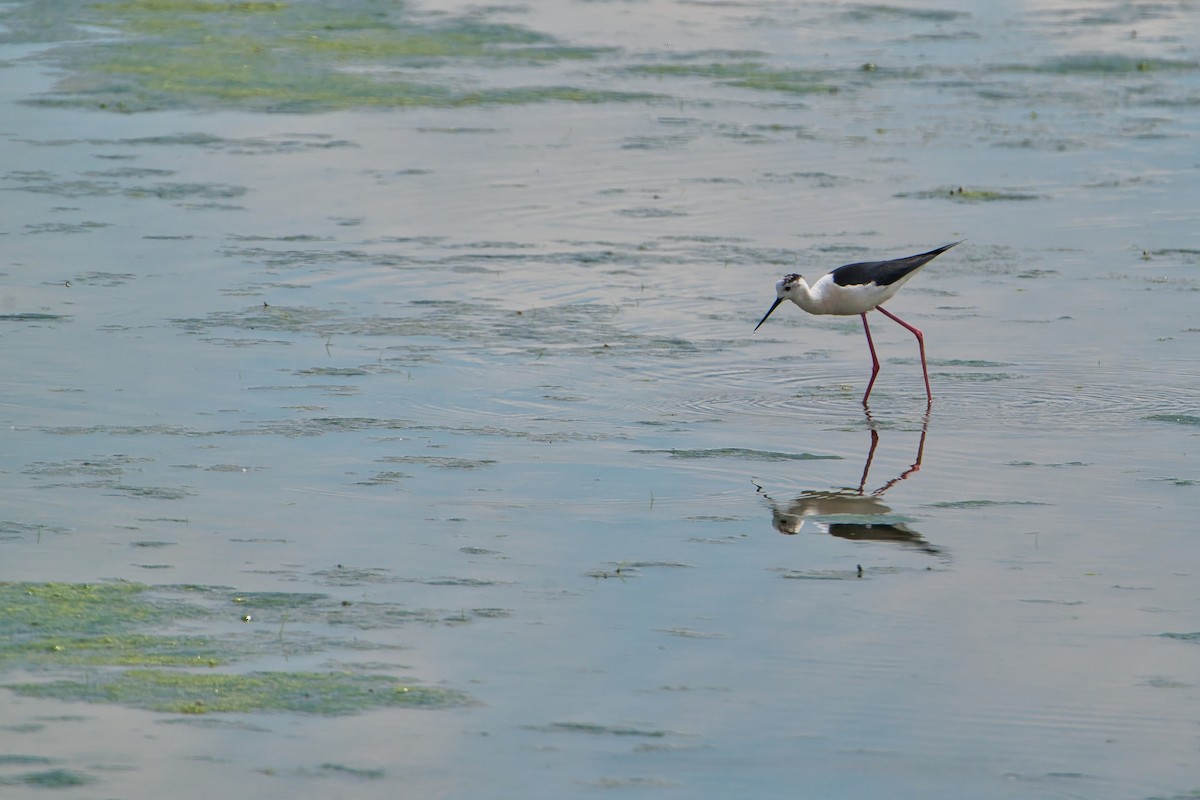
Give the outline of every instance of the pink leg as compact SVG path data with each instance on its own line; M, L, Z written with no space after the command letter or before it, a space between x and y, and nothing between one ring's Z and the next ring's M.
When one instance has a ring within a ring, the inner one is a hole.
M868 399L880 368L880 364L875 351L865 312L861 316L873 364L872 374L862 400L864 406L868 406Z
M877 306L877 310L896 322L914 334L918 342L925 385L927 393L927 403L932 404L932 397L929 380L926 359L923 333L918 329L902 320L881 306Z

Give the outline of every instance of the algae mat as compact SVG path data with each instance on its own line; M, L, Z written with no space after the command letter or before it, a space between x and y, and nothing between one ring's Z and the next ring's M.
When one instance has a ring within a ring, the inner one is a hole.
M584 103L644 99L650 95L612 91L583 74L578 85L543 83L539 67L560 62L592 62L608 50L573 46L547 34L481 14L457 16L417 13L404 4L257 2L198 2L191 0L132 0L106 3L67 2L19 4L0 14L0 24L8 29L0 42L26 43L70 41L40 55L67 72L51 94L30 101L37 105L90 107L122 112L202 107L295 112L364 108L445 107L559 101ZM480 67L496 82L488 86L479 82ZM458 70L464 65L476 73L468 81Z
M470 695L454 689L426 686L374 671L229 671L230 667L260 657L283 653L290 656L319 655L350 647L360 651L373 648L357 637L352 644L317 630L324 625L348 626L358 631L410 621L439 621L438 613L374 606L364 610L321 594L281 593L246 595L215 587L153 587L138 583L119 582L95 584L0 583L0 614L6 633L0 649L0 669L65 673L73 676L54 680L3 684L20 695L114 704L171 713L248 712L290 711L335 716L386 707L448 708L474 704ZM248 625L243 633L173 635L169 629L187 621L189 629L238 620ZM272 624L268 633L252 626L259 614ZM451 619L456 625L464 620L460 613Z

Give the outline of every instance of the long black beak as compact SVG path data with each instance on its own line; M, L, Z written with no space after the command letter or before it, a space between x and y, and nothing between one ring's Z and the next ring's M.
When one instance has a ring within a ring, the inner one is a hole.
M754 330L756 332L767 319L780 304L783 300L783 298L777 298L768 311L756 326Z

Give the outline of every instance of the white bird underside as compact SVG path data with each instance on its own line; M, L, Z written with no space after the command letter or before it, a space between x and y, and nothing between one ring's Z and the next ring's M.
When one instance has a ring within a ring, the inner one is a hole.
M915 274L915 271L890 284L881 285L874 283L843 286L836 283L833 273L826 274L810 287L808 293L792 291L788 298L809 313L817 315L858 315L874 309L894 296L902 285Z

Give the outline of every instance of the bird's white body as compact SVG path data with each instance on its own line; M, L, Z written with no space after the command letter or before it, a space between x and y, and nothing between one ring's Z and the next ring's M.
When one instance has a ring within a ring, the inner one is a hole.
M816 315L859 315L874 309L894 296L902 285L915 274L916 270L890 284L881 285L873 283L844 286L837 284L832 272L821 277L811 287L801 276L790 276L779 281L776 286L777 297L790 300L806 312Z

